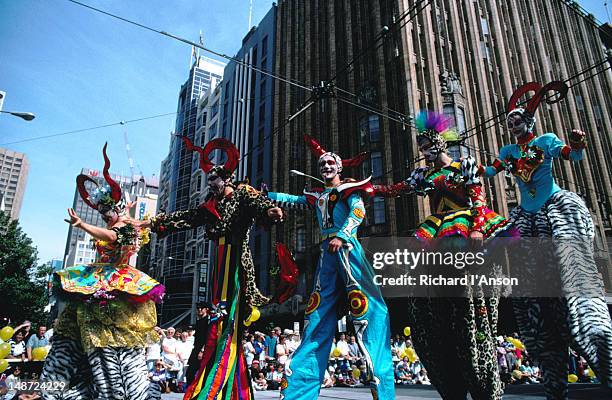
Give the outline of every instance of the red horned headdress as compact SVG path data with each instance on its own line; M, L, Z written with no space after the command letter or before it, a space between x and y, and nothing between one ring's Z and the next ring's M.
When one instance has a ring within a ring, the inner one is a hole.
M307 134L305 134L304 139L307 144L311 150L316 156L320 158L325 155L329 155L335 158L338 169L340 173L343 167L353 167L358 166L368 157L369 153L367 152L362 152L352 158L348 159L341 159L341 157L335 153L324 150L322 147L314 138Z
M119 213L124 211L125 207L122 190L119 184L113 180L109 172L110 166L110 161L107 154L107 143L104 144L103 151L104 162L103 175L108 186L101 186L93 179L89 176L84 174L79 174L76 179L77 187L79 193L84 202L89 206L104 214L109 211L114 210ZM95 187L94 192L90 194L85 185L86 182L91 182Z
M531 133L536 123L535 112L540 104L544 101L548 104L553 104L561 100L566 97L569 88L563 81L553 81L543 86L536 82L531 82L523 85L514 91L507 105L507 119L512 115L520 114L525 120ZM518 102L521 97L530 92L535 92L535 94L527 103L525 107L519 107ZM558 96L551 98L546 98L549 91L556 91Z
M222 138L217 138L212 140L205 145L204 148L194 145L189 138L183 136L179 136L185 144L187 150L199 152L199 158L200 168L207 174L214 170L214 172L220 173L226 179L231 177L238 165L239 156L239 152L235 145L226 139ZM222 165L216 165L211 162L209 158L210 153L217 149L224 151L227 158L226 162Z

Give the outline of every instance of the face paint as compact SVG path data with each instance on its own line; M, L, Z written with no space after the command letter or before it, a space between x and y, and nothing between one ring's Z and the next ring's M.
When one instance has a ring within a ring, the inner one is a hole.
M515 138L520 138L528 134L528 127L524 118L520 115L516 114L510 116L507 120L507 125L510 132Z
M329 155L324 155L319 159L319 163L320 173L324 180L328 181L334 179L339 173L339 167L334 157L328 154Z
M431 141L427 140L422 142L422 144L419 144L419 150L423 155L428 162L435 162L441 152L439 148L432 143Z
M213 192L212 193L216 195L222 193L225 187L225 183L222 178L218 175L214 175L212 174L208 176L208 182L209 190Z
M114 210L110 210L102 214L102 219L108 224L114 224L118 221L119 217L118 213Z

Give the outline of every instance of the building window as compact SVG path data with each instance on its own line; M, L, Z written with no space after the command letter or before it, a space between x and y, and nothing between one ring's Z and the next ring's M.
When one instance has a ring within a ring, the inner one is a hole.
M371 158L372 176L374 179L383 177L383 170L382 157L381 152L372 152L371 154Z
M375 198L373 202L373 223L376 224L381 224L385 223L386 219L385 210L385 203L383 198Z
M305 251L306 247L306 231L305 227L301 226L296 229L296 250L297 252L301 252Z
M360 143L362 146L366 144L369 138L370 143L376 143L380 141L380 123L378 115L372 115L361 118L360 123Z

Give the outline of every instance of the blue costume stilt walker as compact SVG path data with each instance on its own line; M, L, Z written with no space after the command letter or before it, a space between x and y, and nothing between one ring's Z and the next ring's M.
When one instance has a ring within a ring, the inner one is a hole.
M319 159L319 167L326 184L325 188L305 192L300 196L271 192L267 195L281 206L289 208L301 207L315 209L323 238L320 257L315 276L315 284L305 312L305 326L303 341L287 363L285 377L281 384L281 398L285 400L297 399L302 400L317 399L328 361L336 326L336 308L343 295L348 299L351 320L355 329L358 345L365 358L367 379L370 383L373 399L395 400L393 363L391 358L389 316L387 308L379 288L373 281L374 272L357 237L357 230L366 215L362 195L370 196L374 193L369 179L341 183L339 176L343 166L357 166L364 158L363 154L349 160L343 160L336 154L324 151L314 139L306 135L306 140Z

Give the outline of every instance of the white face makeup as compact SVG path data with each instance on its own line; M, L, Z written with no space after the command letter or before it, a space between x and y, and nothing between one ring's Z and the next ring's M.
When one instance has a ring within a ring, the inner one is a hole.
M216 195L222 193L225 187L225 183L219 175L214 175L212 174L208 176L208 184L210 191Z
M510 116L507 120L507 125L510 132L514 137L519 138L525 136L528 132L528 128L526 123L524 119L521 115L515 114Z
M422 142L419 145L419 150L423 155L428 162L435 162L437 159L440 153L440 149L431 142L428 140Z
M119 216L117 212L114 210L110 210L102 215L102 219L109 225L113 225L119 220Z
M324 155L319 159L319 163L320 173L323 179L329 181L339 174L339 167L334 157L330 155Z

